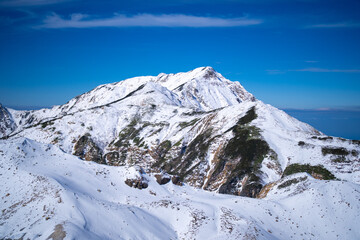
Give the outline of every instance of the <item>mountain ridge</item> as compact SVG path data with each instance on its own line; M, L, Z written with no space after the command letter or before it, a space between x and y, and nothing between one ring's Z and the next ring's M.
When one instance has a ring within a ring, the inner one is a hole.
M83 110L101 105L111 104L112 102L120 100L141 86L150 82L161 83L168 88L178 88L180 84L184 87L185 83L189 83L195 80L199 79L207 82L213 78L222 82L226 82L227 86L232 86L234 95L238 93L238 96L227 101L224 100L220 105L215 103L212 98L212 106L206 103L199 103L190 98L197 98L193 96L198 94L188 93L195 90L194 86L189 86L190 89L186 91L178 90L173 93L176 95L182 95L177 97L182 100L182 105L186 107L194 107L201 111L207 111L234 104L240 101L241 97L244 100L255 100L255 98L249 93L238 83L231 82L218 73L211 67L200 67L188 72L184 72L175 74L166 74L162 73L157 76L147 76L135 77L123 80L123 81L100 85L85 93L77 96L66 103L62 105L53 106L51 109L44 109L29 111L22 111L10 109L13 115L24 113L26 114L33 113L27 120L25 115L17 117L19 118L24 118L31 123L39 117L36 113L43 111L41 115L47 115L47 118L56 118L62 115L71 113L78 110ZM182 79L181 84L177 83L178 79ZM17 125L22 125L19 121ZM229 94L230 90L225 93ZM199 98L203 98L201 94ZM44 116L40 116L40 118L44 118Z

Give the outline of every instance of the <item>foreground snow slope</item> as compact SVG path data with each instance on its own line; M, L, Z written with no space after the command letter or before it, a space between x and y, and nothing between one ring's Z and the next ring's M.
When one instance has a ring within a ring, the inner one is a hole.
M360 209L360 185L345 181L324 181L313 179L309 174L298 174L287 177L275 183L264 199L254 199L213 193L186 186L177 186L170 183L160 186L152 175L141 173L134 167L121 167L101 165L96 163L83 161L74 156L64 152L56 146L41 143L25 138L0 140L0 156L1 160L0 175L0 203L2 211L0 221L0 238L47 239L260 239L358 239L360 235L358 226ZM149 184L148 188L142 190L128 187L124 182L127 178L134 178L142 176Z

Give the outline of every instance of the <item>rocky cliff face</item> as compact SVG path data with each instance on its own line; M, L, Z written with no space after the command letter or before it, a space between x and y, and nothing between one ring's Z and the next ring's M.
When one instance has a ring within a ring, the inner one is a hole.
M286 171L306 171L313 175L311 168L294 168L295 164L315 166L322 165L323 171L329 171L334 177L359 183L360 179L359 155L360 151L359 142L326 136L304 123L300 122L281 111L256 99L238 83L229 81L210 67L203 67L186 73L170 74L161 74L155 77L138 77L111 84L102 85L89 92L74 98L64 105L42 110L27 112L9 110L14 121L18 126L10 138L25 137L41 142L53 144L83 159L114 166L139 166L146 172L169 174L178 177L178 181L186 183L195 187L227 194L255 197L266 184L280 180ZM6 135L15 130L7 129Z
M9 111L4 107L0 104L0 137L4 137L9 135L10 134L15 130L17 126L13 119L13 118Z

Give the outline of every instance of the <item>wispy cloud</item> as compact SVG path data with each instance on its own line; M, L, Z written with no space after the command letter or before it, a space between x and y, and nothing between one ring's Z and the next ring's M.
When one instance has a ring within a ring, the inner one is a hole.
M342 22L340 23L334 23L318 24L307 26L307 28L356 28L360 27L360 23L352 22Z
M308 63L318 63L320 61L309 60L304 62Z
M60 3L69 1L71 0L7 0L3 1L0 1L0 6L7 7L18 7L35 6L48 5Z
M335 69L317 68L303 68L305 69L300 69L282 70L265 70L269 75L273 75L284 74L288 72L304 72L323 73L360 73L360 69ZM307 60L306 62L308 62ZM312 62L311 60L310 62ZM315 60L314 62L316 62Z
M286 71L278 70L274 69L276 70L264 70L270 75L277 75L286 73Z
M310 72L327 73L360 73L360 69L334 69L316 68L307 68L303 69L291 70L289 71L306 72Z
M360 112L360 106L341 106L337 107L329 107L311 108L282 108L283 110L288 111L295 111L314 112Z
M130 16L119 14L115 14L111 17L107 18L94 18L91 16L83 14L73 14L67 19L60 16L54 13L43 20L43 24L35 27L38 28L49 28L53 29L66 28L88 28L111 27L193 27L197 28L206 27L229 27L248 26L261 24L263 21L259 19L251 19L246 17L242 18L229 18L207 17L179 14L163 14L159 15L149 14L141 14Z

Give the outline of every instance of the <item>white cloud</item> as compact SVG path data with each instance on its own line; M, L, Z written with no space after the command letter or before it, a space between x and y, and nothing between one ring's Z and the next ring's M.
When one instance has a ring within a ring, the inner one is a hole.
M304 62L308 63L318 63L320 61L309 60Z
M293 70L290 71L305 72L317 72L334 73L360 73L360 69L333 69L315 68L307 68L303 69Z
M36 26L36 28L50 28L54 29L59 28L85 28L108 27L193 27L197 28L206 27L228 27L247 26L260 24L264 21L258 19L240 18L228 18L208 17L204 17L180 14L163 14L159 15L147 14L140 14L132 16L128 16L120 14L116 14L109 18L94 18L90 16L79 13L77 14L72 14L68 20L56 14L53 14L45 18L42 25Z

